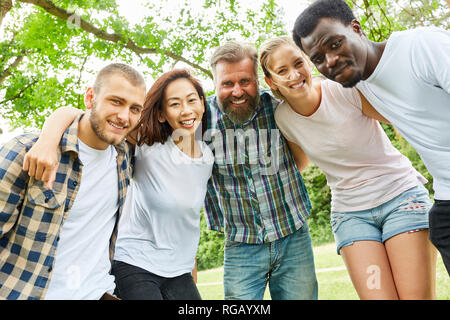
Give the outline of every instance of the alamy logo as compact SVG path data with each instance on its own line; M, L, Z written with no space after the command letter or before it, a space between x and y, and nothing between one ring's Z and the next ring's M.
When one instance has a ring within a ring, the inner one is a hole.
M79 266L77 265L72 265L68 267L66 271L67 275L67 279L66 283L67 289L75 290L80 288L81 281L80 279L81 275L81 271Z
M66 10L71 13L73 13L68 17L67 22L67 26L69 29L73 29L80 28L81 26L81 9L76 6L71 6Z
M366 273L370 275L369 276L366 283L368 289L373 290L377 290L381 289L381 270L379 266L375 265L371 265L366 269Z
M223 132L217 129L210 129L205 132L201 140L206 143L214 154L213 162L219 166L234 165L249 165L247 166L258 165L261 175L272 175L277 173L279 169L280 159L280 152L282 152L281 134L279 129L262 129L258 130L250 129L245 130L241 129L228 129ZM180 156L175 150L171 156L173 161L178 164L189 163L188 159ZM172 135L173 141L177 141L182 135L185 139L182 129L173 131Z

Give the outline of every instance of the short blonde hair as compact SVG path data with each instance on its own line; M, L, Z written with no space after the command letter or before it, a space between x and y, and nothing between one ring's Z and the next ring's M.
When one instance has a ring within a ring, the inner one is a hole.
M266 41L261 45L260 50L260 63L262 70L264 74L267 78L272 79L271 71L269 68L269 63L270 57L274 51L283 45L288 45L296 48L301 51L302 57L306 60L304 61L309 61L307 56L301 49L297 47L295 43L290 37L286 36L281 36L276 38L270 39ZM286 100L284 96L280 92L279 90L274 90L271 88L272 93L278 98L282 100Z

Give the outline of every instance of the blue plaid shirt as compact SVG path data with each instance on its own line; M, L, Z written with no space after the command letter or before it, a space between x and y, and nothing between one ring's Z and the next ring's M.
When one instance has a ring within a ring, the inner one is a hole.
M25 154L37 140L38 136L34 134L25 134L17 137L4 145L0 150L0 299L44 299L51 275L63 221L67 216L75 200L82 176L82 165L78 158L78 126L80 115L65 132L62 138L58 154L60 163L52 190L48 190L42 181L36 181L28 176L27 172L22 170L23 159ZM117 158L119 198L119 209L110 245L110 255L112 258L117 231L117 224L125 198L127 187L131 178L130 152L128 144L124 142L116 146Z
M281 135L274 118L275 107L280 103L267 91L261 91L260 96L260 103L251 119L243 125L235 124L219 109L216 96L208 98L207 129L204 139L216 156L211 179L209 180L205 206L208 227L213 230L224 232L227 240L256 244L270 242L291 234L303 226L312 209L305 185L284 137Z

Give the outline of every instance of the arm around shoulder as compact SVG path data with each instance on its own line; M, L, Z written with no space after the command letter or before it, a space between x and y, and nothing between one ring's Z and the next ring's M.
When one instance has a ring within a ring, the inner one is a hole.
M305 152L304 152L302 148L295 143L288 140L287 140L289 148L293 156L298 169L301 172L306 168L309 163L309 159Z
M379 121L387 124L391 124L388 120L381 115L370 103L358 89L358 93L361 99L362 109L363 114L369 117Z
M47 187L50 189L56 176L56 172L58 165L57 149L64 132L77 117L85 111L71 107L61 107L53 112L45 122L38 140L28 152L25 156L23 163L23 170L28 171L29 176L42 181L47 182Z

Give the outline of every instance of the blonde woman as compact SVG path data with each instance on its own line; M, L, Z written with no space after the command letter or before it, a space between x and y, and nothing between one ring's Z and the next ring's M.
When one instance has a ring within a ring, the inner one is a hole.
M386 122L359 93L355 88L345 88L338 83L313 77L310 61L289 37L282 37L267 41L261 49L260 61L267 83L275 95L282 100L275 113L277 125L288 141L299 168L304 167L310 158L325 174L332 193L331 223L337 246L337 253L342 256L360 299L435 299L435 251L428 239L428 211L431 205L428 193L424 186L426 179L415 170L409 160L393 147L377 120Z

